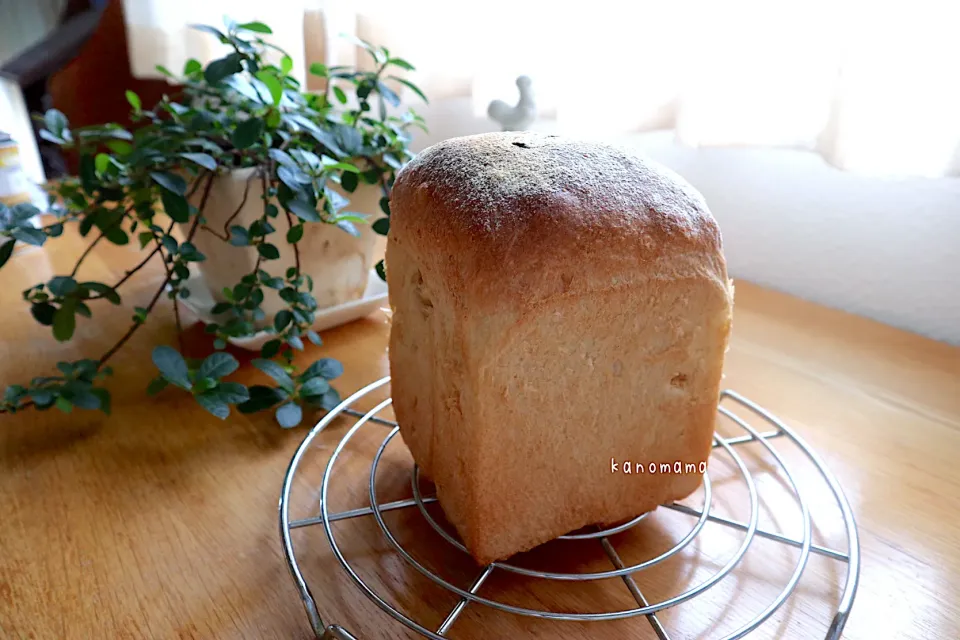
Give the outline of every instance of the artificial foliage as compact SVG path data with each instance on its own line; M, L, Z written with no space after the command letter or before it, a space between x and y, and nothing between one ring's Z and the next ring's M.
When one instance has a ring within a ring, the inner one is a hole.
M320 345L321 339L311 328L317 308L312 275L301 272L298 245L308 224L337 224L345 234L358 234L357 225L368 224L385 236L389 230L389 194L397 172L410 158L411 127L425 128L422 118L411 109L401 112L398 91L404 86L426 101L419 88L394 73L414 68L384 48L356 41L374 63L372 71L312 64L308 72L326 80L323 93L307 93L292 75L292 58L265 38L272 30L260 21L240 24L227 20L224 29L196 26L224 44L228 53L204 66L190 59L179 76L157 66L182 89L148 109L134 92L126 92L135 126L130 129L114 124L73 129L62 113L52 109L42 116L41 137L77 154L80 174L51 186L51 222L37 228L33 223L40 212L32 205L0 206L0 268L11 259L16 242L41 246L63 234L65 225L76 225L80 235L91 240L71 271L23 291L33 319L50 328L55 341L68 341L97 315L123 303L123 285L150 262L162 263L166 277L144 307L134 307L129 328L100 357L56 364L58 370L6 388L0 400L0 413L28 409L89 409L110 412L110 395L104 379L112 373L108 362L147 320L159 303L172 304L180 332L179 299L187 298L191 264L206 260L193 242L197 233L211 233L230 245L257 248L256 267L222 292L223 300L212 311L218 321L207 325L216 351L201 361L183 357L182 346L159 345L151 353L158 374L146 390L153 395L171 387L192 395L206 411L225 419L233 407L244 413L271 410L284 428L301 424L305 405L330 409L341 400L331 382L343 372L340 362L324 357L299 370L293 356L309 342ZM262 188L262 214L248 226L232 224L240 209L219 229L207 224L204 214L213 181L228 171L251 167ZM272 379L273 385L246 386L228 379L240 365L225 349L229 339L253 336L262 330L264 292L274 288L287 306L273 316L272 334L252 363ZM143 255L117 282L84 281L79 275L82 263L100 243L137 244ZM381 189L380 215L374 219L350 210L349 200L332 188L335 184L348 195L365 184ZM281 243L292 245L296 266L279 273L270 267L280 256Z

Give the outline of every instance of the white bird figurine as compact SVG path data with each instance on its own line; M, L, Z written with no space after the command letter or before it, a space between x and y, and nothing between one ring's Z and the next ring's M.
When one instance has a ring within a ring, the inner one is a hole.
M488 107L488 115L490 119L498 123L503 131L518 131L526 129L536 118L536 106L532 89L532 80L526 76L521 76L516 79L516 84L519 90L519 101L516 106L512 106L501 100L493 100Z

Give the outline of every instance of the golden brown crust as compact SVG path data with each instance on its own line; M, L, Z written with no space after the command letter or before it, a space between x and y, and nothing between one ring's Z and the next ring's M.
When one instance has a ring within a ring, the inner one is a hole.
M392 192L393 212L391 227L398 236L409 237L424 250L445 254L448 259L434 267L446 270L445 277L471 289L479 302L488 305L512 304L519 298L530 303L557 293L577 294L595 290L597 286L627 284L640 265L656 261L658 257L688 253L720 255L721 233L700 195L674 172L615 146L527 132L500 132L449 139L427 149L401 171ZM577 271L574 275L556 269L564 264Z

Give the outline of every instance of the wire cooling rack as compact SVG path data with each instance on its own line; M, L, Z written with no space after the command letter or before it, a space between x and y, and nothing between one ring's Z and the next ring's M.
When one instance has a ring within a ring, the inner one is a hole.
M662 507L696 517L695 526L668 551L635 565L626 567L608 537L637 525L646 514L614 527L561 536L567 540L597 539L615 569L591 573L570 573L539 571L498 561L485 567L467 589L454 585L418 561L399 541L383 518L384 512L400 509L416 509L444 541L466 554L466 548L431 516L425 505L436 501L435 497L422 495L418 468L414 465L411 472L412 499L381 503L375 485L377 470L386 447L400 433L396 423L377 416L392 402L387 398L365 413L351 408L358 400L389 383L388 376L361 389L332 410L309 432L293 457L284 478L279 508L279 520L283 551L313 631L320 640L357 640L348 630L323 620L297 561L290 530L321 524L334 556L357 588L396 621L430 639L442 640L454 637L448 634L465 607L474 603L514 614L552 620L595 621L645 616L659 640L667 640L671 637L655 613L694 599L721 581L735 570L754 539L761 537L800 549L795 569L780 593L751 620L726 636L722 640L743 638L764 623L787 601L799 583L811 553L818 554L847 565L842 595L825 637L829 640L839 639L856 596L860 566L858 533L852 510L837 481L818 456L794 430L764 408L731 390L723 391L718 411L746 432L741 436L725 438L715 434L714 452L725 452L737 467L749 493L750 517L745 523L711 514L712 490L709 473L704 474L702 509L674 503ZM345 556L338 543L333 526L338 521L372 515L392 550L432 582L461 597L438 628L430 630L391 604L363 580ZM478 590L495 570L548 580L581 581L621 577L638 606L613 612L571 613L518 607L477 595ZM648 603L632 575L666 560L694 541L709 520L745 533L737 551L715 574L692 588L660 602ZM736 450L737 445L758 441L780 468L801 512L803 535L799 540L758 528L759 496L753 477ZM800 449L825 479L842 514L847 541L846 552L812 544L812 525L808 504L789 467L770 441L783 437ZM369 507L330 514L327 496L336 461L360 428L373 424L389 429L372 460L369 479ZM289 512L291 488L301 460L313 441L340 414L357 419L336 446L327 463L320 488L320 515L292 521ZM767 424L762 432L723 405L737 406Z

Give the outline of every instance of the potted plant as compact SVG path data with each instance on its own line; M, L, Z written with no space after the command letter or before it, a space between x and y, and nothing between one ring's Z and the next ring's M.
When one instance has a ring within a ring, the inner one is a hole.
M58 373L7 387L0 402L0 413L26 409L109 409L109 395L101 380L110 373L109 360L141 325L164 296L172 300L180 330L179 302L204 285L217 300L205 330L213 335L215 352L201 361L188 360L174 346L156 346L152 360L160 372L147 389L152 394L172 385L192 394L205 409L223 419L234 405L243 413L272 409L282 427L299 425L304 404L331 409L340 399L330 382L343 372L339 362L323 358L298 371L292 357L308 341L321 344L313 326L318 309L360 297L373 260L374 238L389 231L389 193L397 170L411 158L409 128L425 126L416 112L392 113L401 103L396 90L404 85L425 100L418 87L392 72L414 68L384 48L356 41L376 62L372 72L313 64L308 71L327 80L324 93L306 93L291 74L291 57L262 38L272 31L262 22L239 24L227 19L225 29L197 26L230 47L230 53L204 66L190 59L177 82L183 89L148 109L133 92L126 92L137 127L130 131L116 124L72 129L62 113L51 109L43 117L41 136L79 154L79 175L52 186L54 222L38 228L31 221L39 211L28 204L0 208L0 268L11 258L16 242L40 245L61 235L66 224L77 224L80 235L93 237L70 274L58 275L23 292L35 320L50 327L56 341L71 340L77 327L105 304L120 305L122 284L152 260L163 262L166 278L145 308L135 308L132 325L100 358L58 363ZM100 242L138 245L144 257L126 276L112 283L78 281L79 265ZM246 386L226 379L240 365L225 349L227 342L264 332L270 333L253 364L274 379L275 385ZM375 269L383 277L382 259Z

